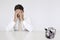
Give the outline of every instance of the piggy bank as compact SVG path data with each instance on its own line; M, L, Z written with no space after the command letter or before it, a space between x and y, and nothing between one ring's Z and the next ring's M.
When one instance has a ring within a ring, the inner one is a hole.
M45 28L45 37L49 39L53 39L54 38L56 33L56 29L52 27L47 27L49 28Z

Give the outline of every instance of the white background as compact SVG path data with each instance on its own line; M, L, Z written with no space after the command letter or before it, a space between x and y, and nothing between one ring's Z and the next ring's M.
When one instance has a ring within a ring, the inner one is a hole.
M10 23L11 20L13 20L14 8L15 5L18 4L22 4L23 5L25 9L25 13L24 13L26 18L29 17L31 18L33 29L35 31L40 31L44 30L45 27L53 27L57 29L58 30L60 30L60 0L0 0L0 31L4 31L9 23Z

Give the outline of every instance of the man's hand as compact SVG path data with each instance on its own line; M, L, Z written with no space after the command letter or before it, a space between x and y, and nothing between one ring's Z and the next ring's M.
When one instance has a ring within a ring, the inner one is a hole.
M14 22L18 21L17 20L17 13L15 13L14 16Z
M17 20L18 19L20 19L18 20L23 21L23 13L15 12L14 19L15 23Z

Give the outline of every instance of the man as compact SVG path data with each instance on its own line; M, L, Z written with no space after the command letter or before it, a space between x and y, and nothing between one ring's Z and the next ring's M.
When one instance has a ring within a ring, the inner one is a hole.
M32 28L30 24L29 25L29 21L28 23L24 18L24 7L21 5L19 4L15 6L14 10L15 12L14 17L14 21L10 23L12 24L9 24L7 30L10 29L8 30L20 31L27 31L31 32L32 30ZM30 19L29 18L29 20L30 20ZM10 26L11 26L11 27L10 28Z

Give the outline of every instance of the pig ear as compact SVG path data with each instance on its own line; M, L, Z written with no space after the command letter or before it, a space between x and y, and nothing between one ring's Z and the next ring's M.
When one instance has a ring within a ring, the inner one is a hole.
M46 31L47 31L46 27L45 30Z

